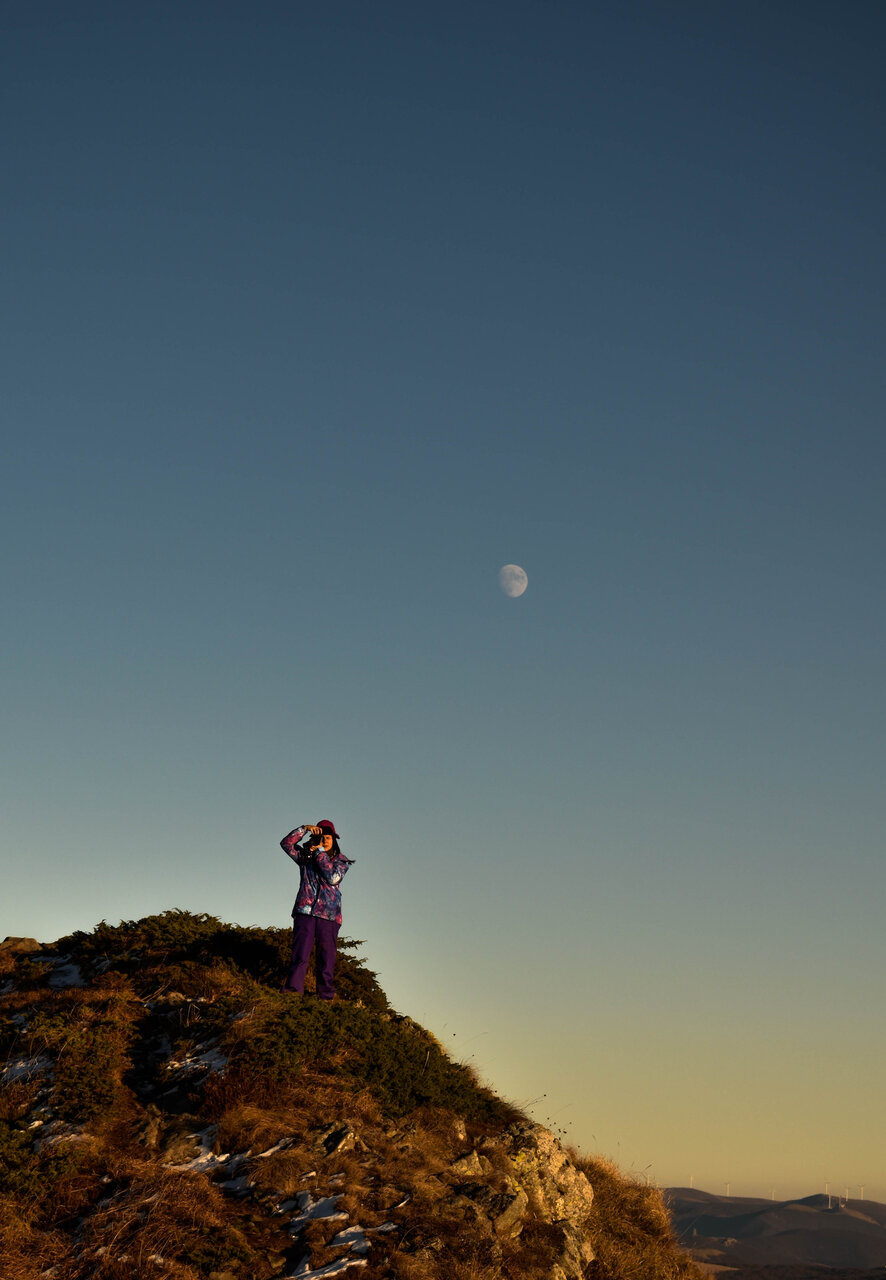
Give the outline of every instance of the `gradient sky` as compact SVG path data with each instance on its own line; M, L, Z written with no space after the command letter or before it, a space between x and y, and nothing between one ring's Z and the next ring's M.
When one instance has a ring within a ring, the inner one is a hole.
M42 937L178 906L244 923L287 926L296 880L277 842L296 823L332 817L355 864L345 884L345 922L392 999L503 1092L578 1145L667 1184L786 1196L847 1187L884 1201L884 647L884 5L865 2L393 2L17 3L4 5L2 63L4 285L2 291L3 933ZM506 599L496 577L507 561L527 569L527 594Z

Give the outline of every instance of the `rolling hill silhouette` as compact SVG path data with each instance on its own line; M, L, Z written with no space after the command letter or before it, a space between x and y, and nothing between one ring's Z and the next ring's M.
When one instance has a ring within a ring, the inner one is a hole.
M754 1270L754 1275L770 1275L772 1280L780 1280L775 1271L765 1272L761 1268L793 1269L794 1275L783 1274L783 1280L800 1280L806 1276L824 1275L823 1268L860 1272L886 1267L886 1206L870 1201L852 1200L842 1201L819 1194L778 1203L770 1200L719 1196L695 1189L671 1187L664 1194L677 1234L697 1258L713 1265Z

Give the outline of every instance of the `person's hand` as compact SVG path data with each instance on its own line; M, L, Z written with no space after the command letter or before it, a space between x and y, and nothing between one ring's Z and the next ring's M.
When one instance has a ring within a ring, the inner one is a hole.
M319 826L312 825L308 825L306 829L309 832L315 835L321 835L321 830Z

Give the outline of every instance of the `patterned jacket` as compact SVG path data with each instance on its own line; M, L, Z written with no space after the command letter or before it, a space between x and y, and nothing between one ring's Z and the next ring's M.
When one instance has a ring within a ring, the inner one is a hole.
M293 918L298 914L309 915L341 923L341 896L340 883L352 862L340 853L336 856L321 850L311 853L307 846L298 846L307 831L307 826L299 826L282 839L281 846L284 851L300 867L300 885L292 913Z

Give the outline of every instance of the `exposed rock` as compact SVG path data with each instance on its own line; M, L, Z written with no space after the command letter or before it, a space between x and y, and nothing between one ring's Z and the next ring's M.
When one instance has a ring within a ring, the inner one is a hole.
M456 1203L460 1200L466 1200L483 1211L496 1235L503 1239L511 1239L519 1235L523 1226L523 1219L528 1207L528 1196L516 1183L508 1178L505 1191L497 1192L487 1183L468 1183L455 1186Z
M32 938L8 936L0 944L0 953L16 955L34 953L42 950L42 944Z
M60 990L72 987L83 987L85 982L79 966L71 962L69 957L61 957L55 961L48 979L49 985L53 990Z
M505 1191L498 1196L496 1204L497 1212L492 1220L495 1232L501 1238L510 1239L520 1234L524 1217L528 1208L528 1198L524 1190L516 1183L507 1178Z
M191 1132L192 1133L179 1133L169 1139L163 1147L162 1155L164 1163L171 1165L182 1165L195 1159L203 1152L204 1148L199 1134Z
M586 1176L577 1169L553 1133L542 1126L531 1122L512 1125L503 1135L501 1142L513 1167L516 1179L524 1188L534 1209L551 1222L569 1218L574 1221L586 1219L592 1210L593 1190Z
M412 1254L420 1258L431 1259L443 1252L445 1245L443 1240L428 1227L414 1226L401 1242L401 1252Z
M34 954L42 950L41 944L32 938L14 937L9 935L0 945L0 973L9 974L14 970L16 962L19 957ZM12 988L7 988L5 994Z
M477 1151L473 1150L454 1161L450 1167L452 1171L460 1177L469 1178L479 1176L485 1172L481 1164Z
M334 1124L320 1134L319 1142L327 1156L352 1150L358 1143L357 1134L346 1124Z
M581 1280L586 1265L593 1260L593 1251L586 1234L586 1224L592 1208L593 1190L586 1176L576 1168L554 1134L540 1125L529 1122L512 1125L499 1140L511 1166L514 1180L526 1195L529 1207L546 1222L559 1225L563 1231L563 1249L551 1280Z
M471 1183L457 1184L448 1205L448 1209L457 1211L463 1221L480 1227L491 1235L492 1230L489 1206L495 1194L486 1183Z
M450 1188L434 1175L429 1175L423 1180L422 1187L423 1197L426 1201L435 1202L442 1200L449 1194ZM407 1202L410 1197L406 1194L405 1201L401 1192L401 1203Z
M166 1166L212 1174L223 1168L230 1174L243 1163L243 1157L214 1152L218 1129L217 1125L210 1125L198 1131L187 1130L186 1125L196 1117L184 1116L176 1119L173 1126L166 1129L165 1141L161 1142L161 1158Z

